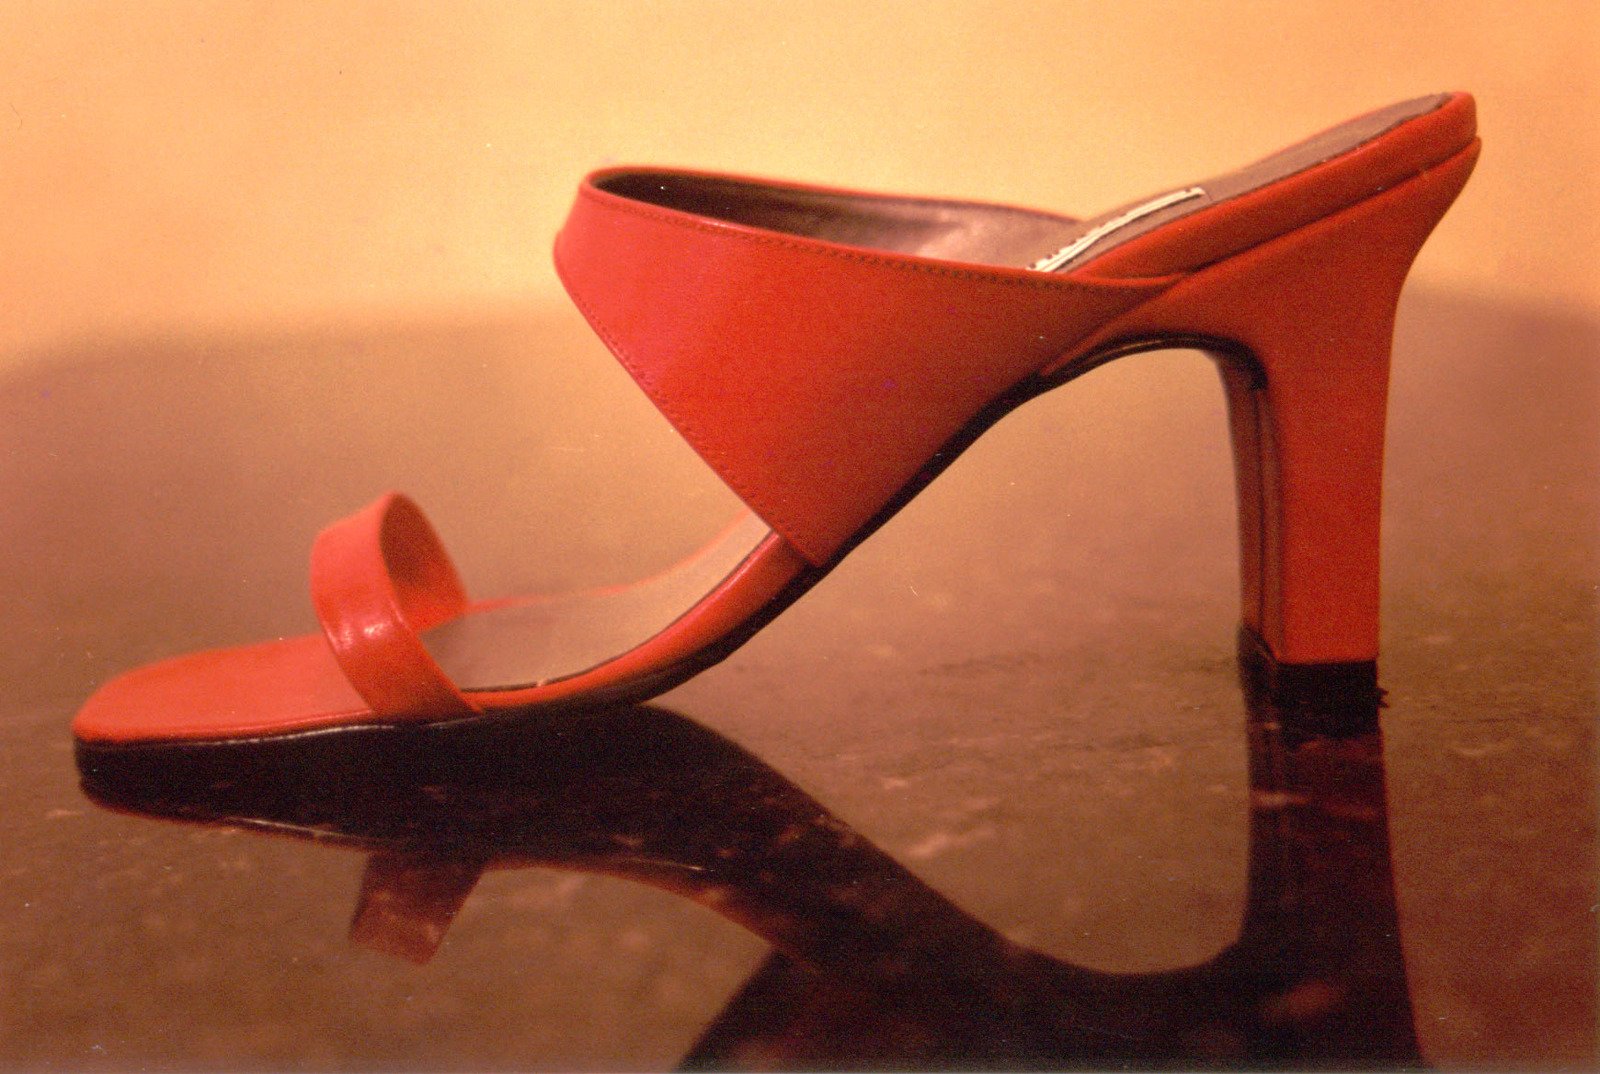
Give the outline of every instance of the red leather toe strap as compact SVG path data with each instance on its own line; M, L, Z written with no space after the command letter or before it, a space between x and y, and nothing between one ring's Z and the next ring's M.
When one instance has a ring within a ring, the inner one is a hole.
M436 664L419 637L421 632L459 616L467 606L465 590L439 539L419 508L405 496L391 493L357 513L328 527L316 538L311 557L311 590L316 613L335 658L352 686L377 715L393 719L432 719L468 716L477 711Z

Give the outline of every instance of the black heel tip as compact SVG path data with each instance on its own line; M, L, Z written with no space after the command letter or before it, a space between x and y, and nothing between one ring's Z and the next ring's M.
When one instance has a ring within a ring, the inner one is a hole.
M1253 701L1269 706L1284 730L1300 737L1348 738L1377 732L1384 693L1378 685L1376 660L1314 664L1279 663L1263 640L1249 627L1241 627L1238 636L1240 680Z

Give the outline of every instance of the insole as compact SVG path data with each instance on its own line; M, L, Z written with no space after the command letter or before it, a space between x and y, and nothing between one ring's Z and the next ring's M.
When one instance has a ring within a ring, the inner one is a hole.
M968 262L1032 266L1046 272L1074 266L1165 223L1303 171L1370 141L1405 121L1438 108L1449 98L1439 95L1405 102L1351 121L1234 172L1121 207L1083 222L1020 209L905 199L884 201L808 190L786 191L781 199L721 180L701 181L694 191L654 185L648 198L731 220L841 242ZM423 633L422 641L443 671L464 691L508 690L533 686L585 672L646 643L711 594L774 533L758 516L749 513L699 554L660 575L631 586L520 601L468 615Z
M757 515L747 514L702 552L659 575L625 587L534 598L467 615L422 633L423 643L443 671L463 690L501 690L532 686L587 671L648 641L701 601L738 568L773 532Z
M1063 231L1053 252L1032 260L1032 267L1042 271L1058 271L1076 265L1177 218L1248 193L1308 169L1369 142L1408 120L1435 110L1448 101L1449 95L1439 95L1403 102L1351 120L1254 163L1195 184L1120 207ZM1016 261L1028 260L1023 254Z
M1296 174L1365 143L1412 118L1437 109L1450 99L1448 95L1436 95L1400 103L1349 121L1236 171L1118 208L1085 221L1023 208L947 200L883 197L801 187L774 186L709 176L633 171L602 180L601 188L631 199L735 223L869 249L988 265L1035 266L1082 239L1092 238L1071 261L1052 265L1052 272L1097 255L1169 221ZM1137 212L1168 196L1193 190L1199 194L1151 212Z

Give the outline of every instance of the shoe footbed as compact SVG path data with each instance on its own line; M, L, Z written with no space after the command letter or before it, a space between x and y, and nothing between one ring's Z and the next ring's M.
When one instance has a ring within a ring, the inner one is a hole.
M524 689L590 670L660 634L687 610L708 598L773 532L754 514L748 514L702 551L660 575L626 587L523 600L462 617L424 632L422 640L437 664L464 691L504 691Z

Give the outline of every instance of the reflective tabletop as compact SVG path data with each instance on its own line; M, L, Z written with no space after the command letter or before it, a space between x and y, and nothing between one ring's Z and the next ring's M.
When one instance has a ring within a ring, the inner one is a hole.
M250 764L195 762L81 782L66 724L97 682L151 658L313 629L303 559L317 528L393 486L411 492L435 519L475 595L554 590L623 581L659 569L712 535L736 506L568 311L555 309L81 340L37 356L0 383L2 583L15 628L1 659L0 802L8 833L0 866L0 1068L80 1070L1237 1068L1587 1067L1595 1060L1595 757L1598 323L1588 316L1421 289L1403 302L1389 430L1382 691L1273 692L1237 631L1233 493L1221 388L1204 356L1177 351L1117 361L1013 413L811 593L731 658L650 705L542 720L474 735L342 748L325 740L257 755Z

